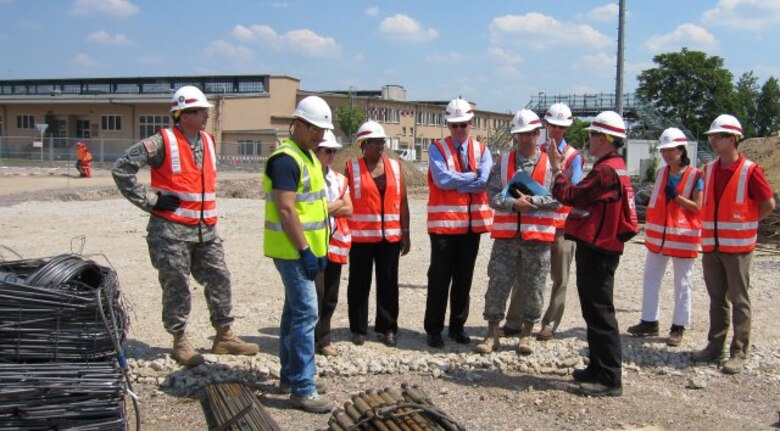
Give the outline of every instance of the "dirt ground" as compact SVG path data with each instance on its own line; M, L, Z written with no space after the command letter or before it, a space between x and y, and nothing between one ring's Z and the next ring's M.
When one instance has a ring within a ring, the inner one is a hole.
M402 382L420 385L440 408L454 416L470 430L602 429L747 430L780 428L780 327L776 321L780 302L780 255L768 252L756 252L752 261L753 350L747 371L735 376L722 375L715 364L691 365L687 353L704 346L708 324L708 299L699 264L694 272L693 321L680 348L666 348L662 338L638 339L624 335L624 394L621 398L597 399L574 395L569 373L520 372L515 368L441 372L385 372L352 376L332 375L321 377L329 388L328 394L341 404L356 392L387 387L399 388ZM72 250L73 237L85 236L84 253L116 268L132 316L127 353L137 361L165 359L170 352L171 339L160 324L160 289L145 244L145 227L148 216L113 192L109 172L97 169L92 179L79 179L62 168L1 168L0 173L0 243L27 258L50 256ZM263 352L254 361L269 363L276 361L278 325L284 294L272 262L262 256L263 203L251 191L220 192L220 228L233 281L234 327L245 339L259 344ZM437 358L441 360L470 360L479 356L449 341L443 352L427 348L423 326L429 247L425 226L425 199L412 198L412 251L400 261L401 307L398 349L389 349L372 339L360 349L350 344L346 306L346 266L343 275L340 303L333 320L335 344L343 358ZM200 400L204 394L199 390L183 390L147 383L135 383L141 399L142 427L149 430L190 430L207 428ZM638 240L629 244L616 274L615 303L621 330L639 321L645 248ZM540 345L530 360L546 361L568 348L585 355L584 333L573 267L565 315L557 339ZM291 409L284 396L275 391L276 379L271 376L253 382L262 403L284 430L324 429L329 415L314 415ZM467 331L475 338L484 332L482 312L487 281L486 269L492 241L484 237L476 266ZM212 335L201 287L194 285L193 308L189 329L198 348L209 349ZM667 271L662 299L662 328L670 326L671 305L671 270ZM242 173L221 175L237 189L259 183L257 175ZM504 341L500 358L512 357L512 341ZM16 258L6 249L0 248L0 258L9 260ZM243 193L255 199L228 198ZM705 384L691 385L692 379Z

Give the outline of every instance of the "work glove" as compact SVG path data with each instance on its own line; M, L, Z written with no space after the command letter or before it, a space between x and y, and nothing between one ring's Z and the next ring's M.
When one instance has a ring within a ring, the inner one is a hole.
M319 271L323 271L324 272L327 266L328 262L327 256L325 257L318 258L318 265Z
M158 192L157 194L158 198L156 202L153 207L153 210L173 212L179 207L180 203L180 198L174 195L163 195Z
M665 193L667 201L670 201L675 199L678 195L677 189L670 184L665 185Z
M310 247L307 247L306 249L299 251L300 255L299 261L303 267L304 273L307 279L314 281L318 272L319 265L317 257L312 252Z

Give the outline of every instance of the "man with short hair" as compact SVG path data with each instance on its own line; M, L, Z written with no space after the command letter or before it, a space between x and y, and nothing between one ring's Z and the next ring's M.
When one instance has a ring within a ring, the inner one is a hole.
M749 295L750 275L750 265L757 238L758 223L769 215L775 209L775 200L762 168L739 153L738 149L739 141L743 137L741 124L734 116L724 114L715 118L706 134L717 158L704 167L704 201L702 209L702 263L705 282L710 299L710 324L707 347L692 354L693 361L712 361L721 359L728 333L730 308L732 313L733 333L730 349L730 357L721 369L724 374L736 374L742 371L749 350L751 326L751 307Z

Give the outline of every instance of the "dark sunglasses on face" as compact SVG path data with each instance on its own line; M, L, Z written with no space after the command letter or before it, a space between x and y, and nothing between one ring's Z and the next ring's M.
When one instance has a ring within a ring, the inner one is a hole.
M374 145L385 145L386 141L383 139L369 139L365 141L367 144Z
M461 128L466 128L470 125L467 123L449 123L449 127L454 129Z
M605 133L595 132L588 132L588 136L590 137L594 137L603 136L604 134Z
M338 150L334 148L318 148L318 151L328 154L336 154Z

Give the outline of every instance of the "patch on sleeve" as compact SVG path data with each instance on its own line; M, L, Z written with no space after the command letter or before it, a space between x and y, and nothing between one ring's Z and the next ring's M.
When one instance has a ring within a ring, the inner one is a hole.
M143 140L143 145L147 152L148 153L152 153L156 152L156 146L154 141L152 140L145 140L144 142Z

